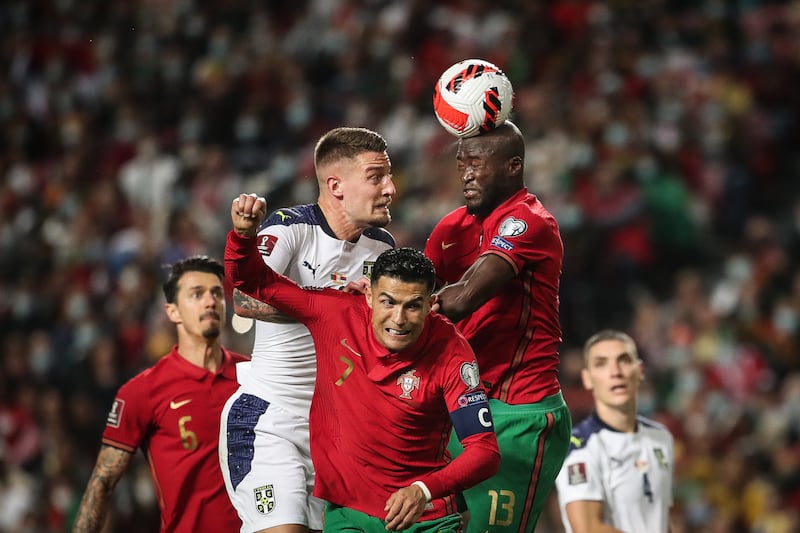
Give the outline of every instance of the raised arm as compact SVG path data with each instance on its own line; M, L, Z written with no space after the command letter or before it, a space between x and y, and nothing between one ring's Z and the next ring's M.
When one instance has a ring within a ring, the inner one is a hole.
M244 293L238 289L233 289L233 296L234 312L238 315L247 318L260 320L265 322L280 323L296 323L296 320L282 313L274 307Z
M239 235L245 237L255 237L259 226L266 216L266 201L263 197L252 194L241 194L233 200L231 207L231 217L233 225L233 230Z
M516 271L509 261L496 254L490 253L480 256L464 274L459 281L446 286L437 292L437 302L438 308L433 309L445 315L453 322L457 322L475 311L515 277Z
M73 528L73 533L82 533L97 532L102 530L110 507L111 498L114 488L130 464L133 454L124 450L106 445L102 445L96 464L83 495Z
M254 194L241 194L232 201L231 212L234 232L242 236L255 237L259 227L266 215L266 203L265 199ZM234 288L233 294L234 312L242 317L277 323L291 323L296 321L272 306Z

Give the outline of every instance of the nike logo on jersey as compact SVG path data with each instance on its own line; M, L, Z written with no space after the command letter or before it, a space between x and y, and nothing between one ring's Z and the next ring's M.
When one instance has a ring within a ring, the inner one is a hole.
M345 338L341 339L340 343L352 353L359 357L362 357L362 355L356 351L351 347L347 344L347 340L348 339Z
M456 244L456 242L448 243L444 243L446 242L442 241L441 246L442 250L446 250Z
M170 401L169 407L172 409L177 409L191 402L193 400L191 399L185 399L187 400L182 400L177 402L173 400L174 401Z

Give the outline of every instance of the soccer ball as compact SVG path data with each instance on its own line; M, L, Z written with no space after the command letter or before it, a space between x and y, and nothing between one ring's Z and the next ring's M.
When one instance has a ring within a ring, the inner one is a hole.
M511 82L501 69L488 61L477 59L468 59L456 63L443 72L435 86L433 100L434 112L441 125L451 134L461 138L470 137L489 131L502 124L509 118L513 104L513 90Z

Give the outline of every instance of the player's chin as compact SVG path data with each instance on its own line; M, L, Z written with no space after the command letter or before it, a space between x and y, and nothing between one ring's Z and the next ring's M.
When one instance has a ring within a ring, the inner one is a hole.
M375 212L374 216L372 218L371 225L375 227L384 227L391 222L391 215L388 208L382 208Z
M465 198L465 204L468 214L476 214L480 212L482 203L481 202L480 197L474 197L472 198Z
M216 325L215 326L211 326L203 330L202 334L205 339L212 339L210 340L216 339L220 336L221 332L221 328Z
M384 331L383 340L387 348L394 352L402 351L412 345L419 337L419 333L412 330L405 330L401 333L396 331L389 331L388 329Z

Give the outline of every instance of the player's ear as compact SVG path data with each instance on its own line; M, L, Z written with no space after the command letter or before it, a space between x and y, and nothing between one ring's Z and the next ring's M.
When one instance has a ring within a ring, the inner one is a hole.
M510 175L515 176L521 174L523 171L523 167L522 158L519 156L513 156L508 160L509 171Z
M581 371L581 376L583 387L587 390L593 390L593 384L591 378L587 369L583 368Z
M181 323L182 319L176 304L172 303L165 303L165 311L170 321L176 324Z
M342 179L337 175L328 175L325 179L325 184L330 194L337 198L341 198L343 195Z
M373 307L372 298L372 294L371 283L368 283L365 288L364 293L368 307L371 309Z

